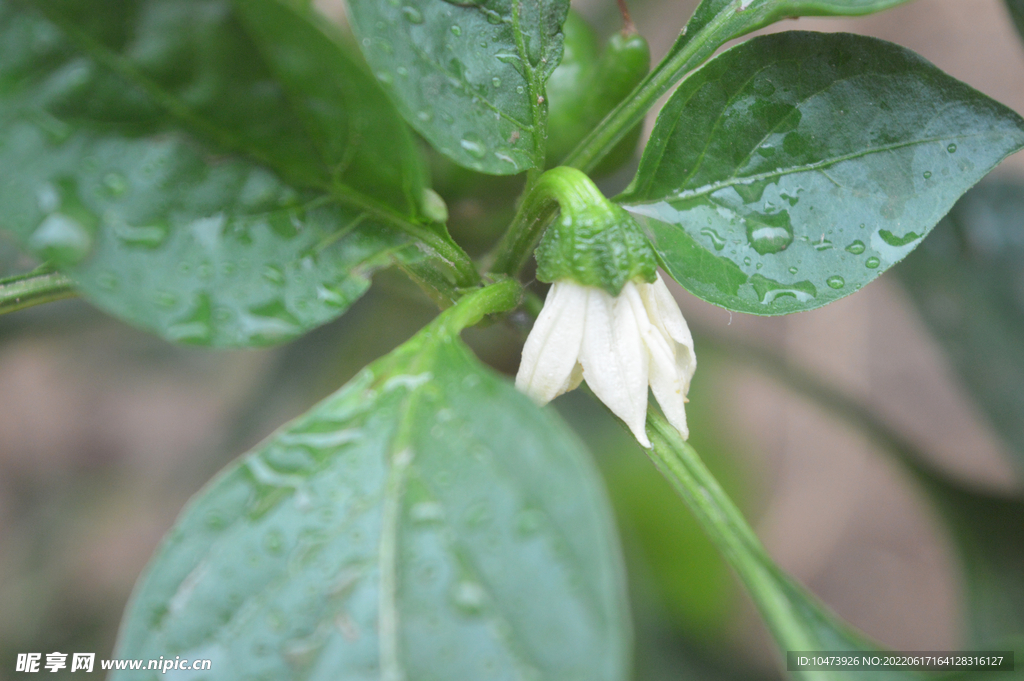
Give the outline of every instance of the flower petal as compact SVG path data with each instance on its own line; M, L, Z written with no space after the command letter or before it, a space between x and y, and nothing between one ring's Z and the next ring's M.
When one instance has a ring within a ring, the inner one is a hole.
M683 386L682 393L684 397L688 392L691 380L696 368L696 361L691 333L674 298L659 274L653 284L639 284L639 290L651 322L661 333L667 342L674 342L673 354L678 373L683 377Z
M516 378L516 387L542 405L566 391L579 385L579 379L573 385L584 332L587 292L586 288L572 282L555 282L550 289L543 308L524 345L521 364Z
M639 303L639 296L634 283L628 282L617 299L602 290L595 288L588 289L585 330L580 355L584 378L597 397L630 428L637 440L645 447L651 446L645 431L648 379L648 356L641 336L640 322L647 323L646 314L638 317L630 300L631 294Z

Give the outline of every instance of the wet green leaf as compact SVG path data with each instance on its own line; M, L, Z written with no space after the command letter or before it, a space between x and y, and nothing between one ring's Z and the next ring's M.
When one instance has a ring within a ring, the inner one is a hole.
M952 78L903 48L864 36L794 32L756 38L722 54L684 82L661 113L633 184L619 200L644 221L668 272L695 295L732 310L763 315L783 314L815 308L854 292L907 255L962 194L1008 154L1024 147L1024 121L1015 113Z
M337 316L368 287L368 276L408 242L387 220L414 218L425 179L409 131L375 84L312 17L276 0L241 2L241 15L225 0L84 0L25 3L1 0L0 15L0 225L14 233L29 251L62 267L92 302L124 319L176 341L222 346L263 344L285 340Z
M453 332L436 322L227 469L190 503L158 552L138 588L124 624L117 655L132 658L209 658L218 679L518 679L623 681L629 665L629 629L620 559L608 503L594 468L570 431L552 412L539 410L502 378L480 365ZM114 679L158 679L160 674L124 672Z
M947 353L963 384L969 389L1006 444L1020 473L1024 478L1024 294L1024 184L984 183L961 199L924 245L897 270L926 322Z
M368 62L405 117L435 148L461 165L484 173L504 175L544 166L546 106L544 100L544 82L561 60L562 46L561 26L569 10L569 0L537 0L525 3L514 0L496 0L488 3L422 0L383 2L376 0L349 0L350 14Z

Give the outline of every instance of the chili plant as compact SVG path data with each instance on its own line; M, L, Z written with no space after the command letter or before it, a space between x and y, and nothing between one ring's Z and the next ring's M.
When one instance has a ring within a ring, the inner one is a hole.
M43 267L0 282L4 312L77 294L120 319L176 343L228 349L284 343L344 314L382 268L397 268L443 310L432 323L216 476L187 506L146 569L125 614L116 657L212 659L211 679L626 679L631 665L631 631L620 551L606 497L587 451L546 402L584 383L623 423L678 492L750 594L781 651L876 649L777 567L687 439L686 401L699 350L664 280L671 278L700 299L738 313L779 316L814 309L855 293L916 249L965 192L1024 142L1022 117L899 46L865 36L794 31L754 37L720 52L724 44L788 17L863 15L903 4L904 0L703 0L668 53L650 71L647 45L630 21L604 47L564 0L348 0L350 35L299 0L0 0L0 223ZM1023 517L1019 501L974 497L923 466L906 443L863 408L805 376L786 379L869 431L904 460L951 514L964 541L998 564L996 542L982 531L991 518ZM536 317L515 383L481 363L459 337L470 326ZM630 160L647 112L669 92L628 188L608 199L591 179ZM519 194L478 220L449 218L449 200L510 194ZM913 287L960 264L930 265L923 257L909 275ZM156 678L155 672L122 670L113 679ZM837 672L804 671L805 678L840 678ZM989 639L1021 631L1000 625ZM985 348L977 334L961 341Z

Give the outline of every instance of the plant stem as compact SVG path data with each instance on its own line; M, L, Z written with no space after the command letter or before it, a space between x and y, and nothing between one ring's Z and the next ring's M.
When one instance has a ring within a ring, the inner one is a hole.
M739 511L701 460L698 454L659 413L649 408L646 429L653 445L647 452L654 464L673 486L696 517L711 540L733 568L746 587L782 650L816 650L820 645L808 636L793 607L793 603L782 587L788 578L780 574L760 542Z
M12 312L40 304L77 296L73 283L69 278L60 273L38 269L29 273L0 280L0 314Z
M509 311L518 306L522 296L522 287L513 279L504 278L496 282L463 296L455 305L447 310L432 323L443 333L454 336L463 329L476 324L485 316Z
M729 12L720 12L677 51L668 55L649 75L586 136L566 158L563 163L589 173L641 119L660 97L671 89L678 80L705 60L724 42L718 35L719 28L729 20Z

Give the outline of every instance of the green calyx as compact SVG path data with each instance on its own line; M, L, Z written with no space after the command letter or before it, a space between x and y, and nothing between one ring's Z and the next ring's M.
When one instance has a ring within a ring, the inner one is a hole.
M589 178L579 170L567 167L559 167L548 171L542 176L528 201L557 201L562 214L548 227L535 252L538 265L537 278L546 283L569 279L586 286L599 287L616 297L628 281L638 280L650 283L656 279L657 261L653 249L637 223L624 209L605 198Z

